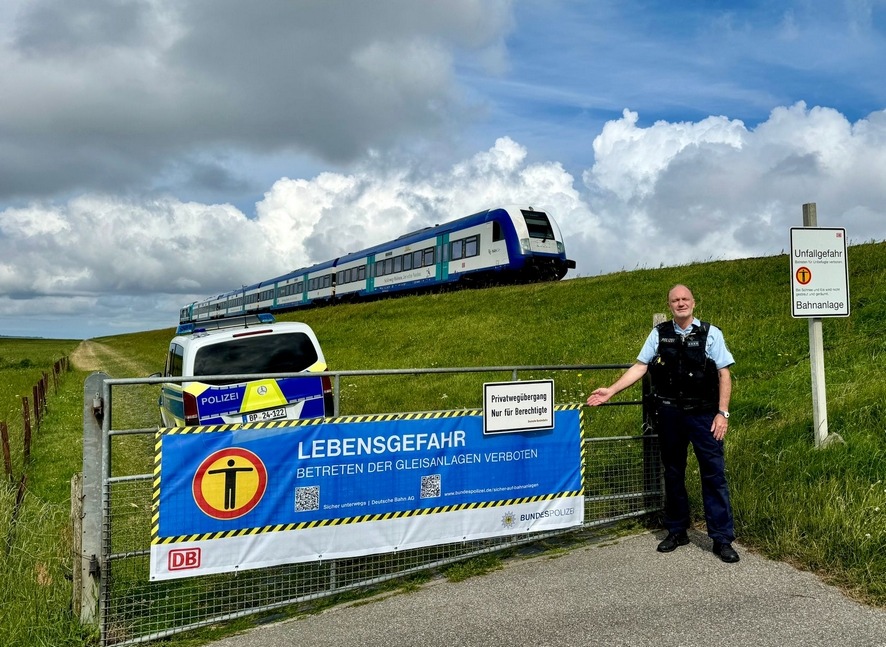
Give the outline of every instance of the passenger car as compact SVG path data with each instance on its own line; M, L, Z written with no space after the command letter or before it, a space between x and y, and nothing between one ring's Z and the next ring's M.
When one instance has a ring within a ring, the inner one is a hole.
M276 322L270 314L259 314L179 326L176 336L170 342L164 373L165 377L194 379L163 383L159 404L163 426L170 427L243 423L331 416L333 407L331 382L328 376L309 377L310 373L326 371L327 365L317 337L308 324L293 322ZM291 374L287 376L270 377L271 374ZM307 376L290 375L304 372Z

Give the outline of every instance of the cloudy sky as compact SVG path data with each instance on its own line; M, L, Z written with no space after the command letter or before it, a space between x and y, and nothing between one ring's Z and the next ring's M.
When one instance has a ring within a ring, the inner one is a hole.
M776 254L790 247L789 227L802 225L802 204L816 202L819 226L845 226L851 244L883 239L886 198L886 0L444 0L2 0L0 21L0 334L84 338L173 326L180 306L194 300L359 249L414 229L508 202L548 208L561 225L577 277L628 269Z

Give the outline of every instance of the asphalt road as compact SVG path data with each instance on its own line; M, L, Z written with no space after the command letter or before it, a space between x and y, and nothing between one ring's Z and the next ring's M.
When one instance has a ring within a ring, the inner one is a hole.
M414 591L385 593L370 600L342 605L315 615L264 626L213 643L213 647L445 647L644 646L727 647L886 647L886 611L857 603L809 573L754 555L735 544L743 559L735 564L725 564L712 554L707 536L690 531L691 543L669 554L656 553L655 546L664 533L656 532L579 545L567 551L507 560L502 569L455 584L439 577Z

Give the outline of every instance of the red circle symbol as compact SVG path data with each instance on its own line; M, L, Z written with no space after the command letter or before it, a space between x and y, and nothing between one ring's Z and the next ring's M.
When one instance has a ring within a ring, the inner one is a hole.
M214 519L229 520L243 516L256 507L266 491L267 485L267 469L257 455L243 448L226 448L213 453L202 461L193 478L192 491L194 499L201 511Z
M802 285L807 285L812 279L812 273L810 269L806 266L802 266L797 269L795 273L795 277L798 283Z

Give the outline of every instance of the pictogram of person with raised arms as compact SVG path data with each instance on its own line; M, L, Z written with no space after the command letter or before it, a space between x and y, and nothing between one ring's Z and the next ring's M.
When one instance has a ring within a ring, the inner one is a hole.
M237 476L239 472L249 472L254 471L254 467L235 467L236 461L232 458L227 461L227 467L213 470L208 470L207 474L211 475L216 474L224 474L225 481L224 488L225 492L224 497L224 510L231 510L236 508L236 492Z

